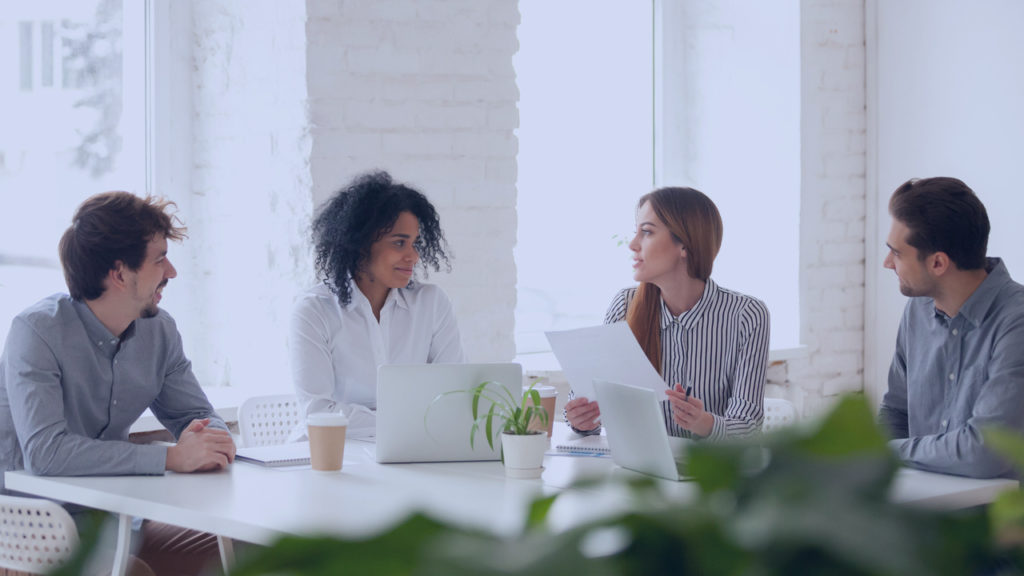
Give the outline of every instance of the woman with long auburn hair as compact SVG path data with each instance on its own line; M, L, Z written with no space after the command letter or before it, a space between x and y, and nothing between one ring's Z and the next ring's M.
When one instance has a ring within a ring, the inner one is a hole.
M604 323L626 321L653 366L659 371L667 386L663 412L667 430L674 436L717 439L750 434L759 430L763 419L763 404L769 340L769 313L762 301L718 286L711 278L713 263L722 243L723 227L717 207L706 195L692 188L661 188L639 198L636 233L629 245L634 254L634 278L640 285L621 290L611 303ZM574 430L581 433L597 433L600 411L598 403L582 397L569 400L564 415Z

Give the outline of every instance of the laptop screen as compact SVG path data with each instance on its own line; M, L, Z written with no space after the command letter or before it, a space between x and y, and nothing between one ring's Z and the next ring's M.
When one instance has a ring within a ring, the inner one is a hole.
M470 447L470 431L472 426L471 393L465 392L483 381L494 381L517 393L522 389L522 367L515 363L487 363L483 364L441 364L385 365L379 367L377 380L376 455L377 462L422 462L496 460L500 458L500 448L496 442L493 451L489 446L482 430L478 431L474 445Z

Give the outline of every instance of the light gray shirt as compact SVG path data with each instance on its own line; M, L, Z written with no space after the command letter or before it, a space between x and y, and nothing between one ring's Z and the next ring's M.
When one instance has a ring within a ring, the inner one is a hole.
M45 299L18 315L13 321L0 362L0 471L26 469L38 475L159 475L165 471L167 447L155 445L139 445L128 442L129 426L148 408L177 437L193 419L211 418L211 426L227 430L222 419L215 413L192 372L173 319L162 309L156 317L136 320L119 339L109 331L83 302L75 301L66 295L58 294ZM4 482L0 476L0 493Z
M936 308L932 298L911 298L907 304L899 328L895 352L888 378L889 387L880 410L880 419L890 430L895 439L890 443L907 465L932 471L974 477L1017 477L1009 462L991 453L985 446L981 433L986 426L1001 425L1024 433L1024 287L1012 280L1000 258L989 258L987 264L988 276L967 300L955 317L950 318Z

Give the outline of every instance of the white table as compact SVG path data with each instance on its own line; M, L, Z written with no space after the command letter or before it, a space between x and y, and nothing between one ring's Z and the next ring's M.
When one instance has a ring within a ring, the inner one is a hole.
M538 496L561 493L547 516L552 530L561 530L628 509L635 505L628 488L617 482L581 489L567 488L581 478L630 476L636 473L616 467L609 458L582 458L550 455L545 458L545 470L540 480L507 480L500 462L393 464L376 464L373 444L351 440L346 445L343 471L331 474L319 473L307 468L276 469L238 462L226 471L202 474L168 474L161 476L81 477L38 477L22 471L6 473L6 487L11 490L121 514L118 562L114 569L125 570L131 515L259 544L268 544L285 535L327 534L347 538L365 537L382 532L417 510L460 526L511 536L522 530L528 503ZM942 508L961 508L989 503L1001 491L1018 488L1016 480L979 480L901 469L891 492L893 501ZM672 500L685 501L696 497L694 483L658 481L659 488Z
M989 479L976 479L935 473L909 468L900 468L890 491L890 498L895 502L935 509L958 509L984 505L992 502L1002 492L1019 488L1019 481L1001 478Z
M8 489L117 513L137 516L265 545L286 534L326 533L342 537L363 537L381 532L413 512L422 511L445 521L509 536L522 530L526 505L536 497L561 491L578 478L612 474L614 467L609 459L550 457L543 478L532 480L506 480L501 462L376 464L373 457L373 444L350 440L346 445L344 465L341 473L319 473L307 468L269 468L238 461L229 470L213 473L187 474L168 473L160 476L72 477L40 477L21 471L7 473ZM696 489L690 483L673 484L684 493Z
M555 457L541 480L506 480L501 462L398 464L376 464L372 444L352 440L347 443L342 473L324 474L307 468L275 469L238 461L226 471L201 474L166 474L162 476L71 477L41 477L22 471L6 473L6 483L10 490L120 514L118 544L113 572L125 573L132 515L257 544L270 544L282 536L324 534L348 538L366 537L382 532L417 510L458 525L510 536L523 530L527 506L534 498L561 491L579 477L613 473L608 459ZM591 499L566 494L552 509L553 526L567 526L594 517ZM627 509L629 495L621 486L606 493L610 510ZM694 490L690 484L680 484L682 490ZM230 566L230 556L221 559Z

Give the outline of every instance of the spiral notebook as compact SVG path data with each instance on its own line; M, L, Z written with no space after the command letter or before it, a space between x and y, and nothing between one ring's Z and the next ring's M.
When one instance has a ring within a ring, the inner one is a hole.
M310 451L308 442L299 442L275 445L248 447L239 448L236 452L236 459L269 467L298 466L310 464Z
M603 435L591 435L562 441L555 445L555 450L560 453L584 455L610 455L610 449L607 441L607 437Z

